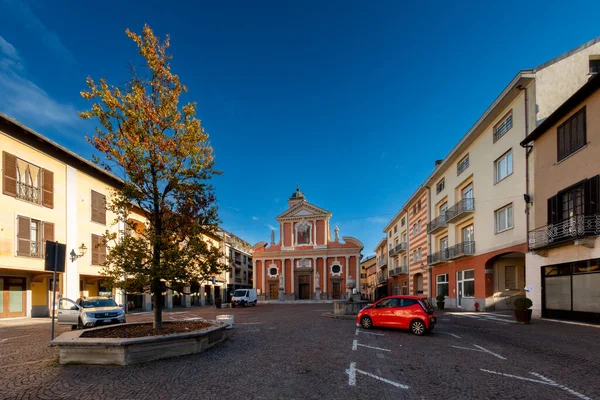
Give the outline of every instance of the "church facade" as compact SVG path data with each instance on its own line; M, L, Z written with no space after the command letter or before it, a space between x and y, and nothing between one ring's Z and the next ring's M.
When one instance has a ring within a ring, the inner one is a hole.
M298 188L288 200L288 209L276 218L279 225L279 235L277 244L274 230L271 234L270 243L260 242L253 246L253 281L260 300L312 300L345 298L347 291L346 286L349 281L359 282L362 243L354 237L344 236L340 241L338 228L334 227L334 235L332 239L330 221L332 214L328 211L307 202L303 193Z

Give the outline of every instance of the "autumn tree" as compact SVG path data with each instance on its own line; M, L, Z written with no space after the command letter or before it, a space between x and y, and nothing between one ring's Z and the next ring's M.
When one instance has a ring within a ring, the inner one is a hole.
M214 168L214 158L208 135L196 117L196 103L190 103L180 106L180 96L188 90L171 70L168 35L162 43L147 24L140 35L127 30L126 35L134 41L146 64L141 70L131 68L131 79L121 87L109 85L103 77L97 82L88 77L87 82L88 90L81 93L82 97L92 103L90 109L79 113L83 119L96 118L98 123L93 136L87 139L100 154L94 159L102 167L120 177L124 183L114 190L106 207L119 216L113 223L123 222L126 229L118 234L106 232L105 241L110 242L106 261L102 272L113 287L149 287L154 296L154 328L159 329L162 324L163 289L173 282L202 281L223 271L225 266L220 264L220 249L209 245L204 234L214 231L218 222L216 202L213 187L207 183L217 172ZM133 227L131 212L134 207L145 216L144 226Z

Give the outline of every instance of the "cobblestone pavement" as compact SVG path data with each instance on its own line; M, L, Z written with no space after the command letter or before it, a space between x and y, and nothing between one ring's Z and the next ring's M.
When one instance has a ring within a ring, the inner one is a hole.
M256 307L217 310L211 307L185 309L164 313L165 321L197 317L213 318L218 314L234 314L236 325L225 342L201 354L124 367L84 366L80 365L60 366L57 361L57 349L49 346L50 322L4 327L0 321L0 399L143 399L147 398L166 399L394 399L600 399L600 329L538 320L530 325L513 324L510 316L479 313L441 313L439 325L429 336L417 337L407 332L384 329L362 330L351 320L325 318L321 315L332 307L327 304L292 305L260 305ZM151 314L127 316L129 322L151 320ZM70 328L58 327L57 334Z

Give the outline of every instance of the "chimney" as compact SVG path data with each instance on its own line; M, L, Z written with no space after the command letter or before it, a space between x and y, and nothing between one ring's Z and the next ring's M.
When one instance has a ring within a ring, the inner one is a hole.
M436 160L435 163L435 168L436 168L444 161L442 160Z

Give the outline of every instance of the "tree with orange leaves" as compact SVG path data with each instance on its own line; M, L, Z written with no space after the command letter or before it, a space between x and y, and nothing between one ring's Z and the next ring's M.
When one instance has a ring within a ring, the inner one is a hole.
M170 64L171 57L167 52L170 44L168 35L162 43L146 24L141 35L127 30L125 34L137 44L139 54L146 60L145 78L133 69L131 80L123 87L110 86L103 77L97 84L92 78L87 79L88 90L81 93L82 97L92 103L91 109L78 113L84 119L97 118L98 122L94 136L88 140L102 156L94 158L97 163L123 180L123 184L115 190L107 206L119 217L113 223L121 222L127 225L123 235L106 233L105 242L112 242L102 272L113 287L149 287L154 296L154 328L159 329L162 324L163 289L173 282L203 281L223 271L225 266L219 263L221 255L220 248L208 245L206 234L215 230L218 222L216 202L213 188L208 182L217 172L214 168L214 156L208 135L196 117L196 103L189 103L179 107L180 95L188 90L172 72ZM127 230L132 204L145 214L146 222L144 229Z

